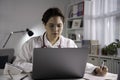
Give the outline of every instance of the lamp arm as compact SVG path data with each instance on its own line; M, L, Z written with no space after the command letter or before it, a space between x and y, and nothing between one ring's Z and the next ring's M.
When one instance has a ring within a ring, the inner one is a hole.
M25 31L15 31L13 32L11 33L18 33L27 32Z
M7 39L2 48L6 48L5 47L8 41L13 33L10 33Z
M32 36L34 33L28 29L27 30L15 31L10 33L6 41L2 47L2 48L6 48L5 47L10 38L12 34L17 33L29 32L27 33L29 34L27 35Z

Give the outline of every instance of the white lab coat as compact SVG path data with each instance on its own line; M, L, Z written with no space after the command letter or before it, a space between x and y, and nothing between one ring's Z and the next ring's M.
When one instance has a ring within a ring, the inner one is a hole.
M16 59L13 64L16 66L20 67L21 68L26 72L31 72L32 70L32 68L33 64L32 66L33 49L36 48L41 48L43 45L43 36L37 36L39 37L34 37L29 40L25 43L24 44L22 47L22 52L18 54L17 58ZM61 47L62 48L77 48L77 47L73 40L66 38L62 36L61 35L59 39L53 46L47 39L45 34L44 41L46 46L52 48L58 48L59 44ZM87 63L86 68L86 72L91 73L95 68L95 66L89 63Z

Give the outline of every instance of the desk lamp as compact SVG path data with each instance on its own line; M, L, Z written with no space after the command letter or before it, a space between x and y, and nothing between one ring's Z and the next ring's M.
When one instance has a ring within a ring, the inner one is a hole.
M6 45L12 35L12 34L16 33L20 33L27 32L28 35L31 36L34 34L32 31L27 28L26 30L18 31L10 32L10 33L6 41L2 47L3 48L5 48Z

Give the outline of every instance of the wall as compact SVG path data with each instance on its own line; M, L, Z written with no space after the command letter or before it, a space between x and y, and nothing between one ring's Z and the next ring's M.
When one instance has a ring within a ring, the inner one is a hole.
M65 15L66 15L66 8L70 1L71 0L0 0L0 47L1 49L10 32L15 31L26 30L26 28L28 28L34 31L36 30L39 32L34 34L37 35L41 35L44 30L43 25L41 21L42 16L45 10L49 8L50 7L58 7L62 10ZM17 34L13 34L10 39L6 46L6 48L15 48L15 50L19 48L18 46L20 45L20 40L23 38L24 34L25 33L21 33ZM18 50L16 53L19 52ZM27 37L29 38L28 35ZM63 33L64 35L64 32Z

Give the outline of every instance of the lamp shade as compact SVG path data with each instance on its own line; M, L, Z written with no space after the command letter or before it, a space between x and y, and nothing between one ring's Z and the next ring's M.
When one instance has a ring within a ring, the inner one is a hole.
M29 36L32 36L34 33L32 31L27 28L26 30Z

